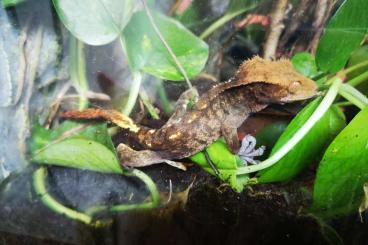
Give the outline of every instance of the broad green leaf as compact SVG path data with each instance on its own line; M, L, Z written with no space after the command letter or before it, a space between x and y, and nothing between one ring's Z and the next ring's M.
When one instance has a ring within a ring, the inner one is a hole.
M131 68L136 71L141 70L160 78L174 81L183 80L182 74L180 72L166 49L155 32L145 12L140 11L134 14L123 32L122 38L124 43L125 49ZM171 48L187 73L189 77L193 77L199 73L203 68L208 58L208 48L207 44L198 38L177 21L173 19L157 13L154 15L155 21L168 44Z
M342 215L346 215L351 213L358 212L358 208L364 197L364 183L368 182L368 132L367 128L368 116L368 107L359 112L349 124L335 139L327 149L320 164L317 174L314 187L312 210L326 217Z
M80 137L95 141L104 145L108 147L111 151L116 152L108 132L106 123L101 123L92 125L87 127L83 124L73 121L69 121L65 121L58 127L56 129L48 130L38 125L33 126L32 131L32 140L30 144L31 152L33 152L39 149L44 147L48 144L54 141L58 140L66 135L70 138L73 137Z
M338 107L332 106L326 113L313 127L307 134L298 144L294 146L292 150L277 163L271 167L264 170L259 173L258 182L262 183L283 181L287 181L299 174L306 166L319 156L332 140L342 129L345 125L345 117ZM279 149L293 136L306 121L318 106L321 100L320 97L310 103L294 118L271 151L271 156Z
M352 52L361 42L367 32L368 26L368 17L367 13L368 5L368 1L364 0L345 0L332 18L327 26L318 46L316 56L317 65L322 70L326 72L336 72L343 68Z
M88 44L93 45L101 45L109 43L114 40L119 36L126 25L128 23L136 5L136 1L132 0L53 0L54 5L60 19L70 32L79 39Z
M35 152L32 158L34 162L54 165L96 171L106 173L122 173L122 169L118 160L115 154L105 146L97 142L83 138L69 138L57 143L51 144Z
M21 3L27 1L25 0L2 0L2 4L4 8L5 7L6 8L15 6Z
M270 124L265 127L258 132L256 136L257 143L257 147L264 146L266 147L265 152L262 157L257 158L259 159L263 159L267 158L267 157L271 151L271 150L279 138L285 130L287 126L287 122L277 122Z
M315 58L312 54L304 52L303 52L295 54L292 58L291 61L295 69L300 73L307 77L312 78L319 74L315 60Z
M243 166L242 160L236 155L232 154L228 147L222 138L209 146L208 146L206 150L211 160L218 170L219 172L219 178L224 181L229 183L230 185L235 191L240 192L242 191L249 178L248 175L241 175L237 176L236 174L238 166ZM207 162L205 155L202 151L189 158L196 163L206 171L216 176L216 175L211 167Z
M117 159L114 147L110 137L108 134L106 124L104 123L94 125L85 127L86 125L70 121L64 121L58 128L51 130L47 130L42 127L37 125L32 128L32 135L30 145L32 160L42 163L53 165L57 165L69 167L75 167L81 169L87 169L101 172L120 173L121 171L120 165Z

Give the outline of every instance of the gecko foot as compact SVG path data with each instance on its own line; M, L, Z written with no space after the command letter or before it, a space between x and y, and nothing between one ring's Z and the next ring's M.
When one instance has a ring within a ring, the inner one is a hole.
M265 146L262 146L257 149L255 149L256 144L256 140L253 136L248 134L244 137L242 141L241 146L238 152L239 157L243 160L243 161L246 166L248 163L252 164L256 164L260 162L258 160L254 160L254 157L261 156L263 155L266 148Z

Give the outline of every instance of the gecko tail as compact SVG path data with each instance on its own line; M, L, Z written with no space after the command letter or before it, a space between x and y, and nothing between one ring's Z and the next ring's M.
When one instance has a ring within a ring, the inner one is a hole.
M128 117L116 110L112 110L112 109L107 110L95 108L91 108L81 111L68 111L61 113L60 117L71 119L103 119L111 122L122 128L128 129L133 132L138 132L140 128L134 123L132 119Z

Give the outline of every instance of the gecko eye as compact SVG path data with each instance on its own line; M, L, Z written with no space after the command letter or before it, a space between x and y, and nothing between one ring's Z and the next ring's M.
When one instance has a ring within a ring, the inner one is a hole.
M288 89L290 93L297 93L297 92L301 87L301 82L299 81L294 81L289 85Z

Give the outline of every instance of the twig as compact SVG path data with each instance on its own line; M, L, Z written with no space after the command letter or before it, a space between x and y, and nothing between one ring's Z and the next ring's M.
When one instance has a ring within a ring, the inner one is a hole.
M321 36L323 31L323 27L330 15L336 3L336 0L318 0L317 5L316 3L315 19L312 26L313 26L313 30L315 30L315 34L314 34L312 39L310 42L308 49L309 50L314 54L316 51L320 37Z
M186 72L179 61L169 45L166 41L161 32L156 24L151 12L147 4L146 0L141 0L147 15L153 28L155 32L158 36L161 41L169 53L180 72L183 76L190 90L191 89L194 88L193 87Z
M283 47L284 47L289 40L290 38L295 32L297 30L301 23L302 18L304 15L311 1L312 0L301 0L297 8L291 18L290 24L286 30L285 31L280 41L280 46Z
M278 0L271 14L271 23L269 27L270 28L268 34L267 39L264 46L263 53L263 57L268 60L269 60L275 57L276 51L281 33L284 28L284 26L282 22L284 18L286 10L288 4L288 0Z
M52 103L51 104L47 119L46 120L44 124L45 128L49 129L52 122L60 106L60 104L68 90L70 89L71 85L72 85L70 81L67 81L60 90L56 97L55 101Z

